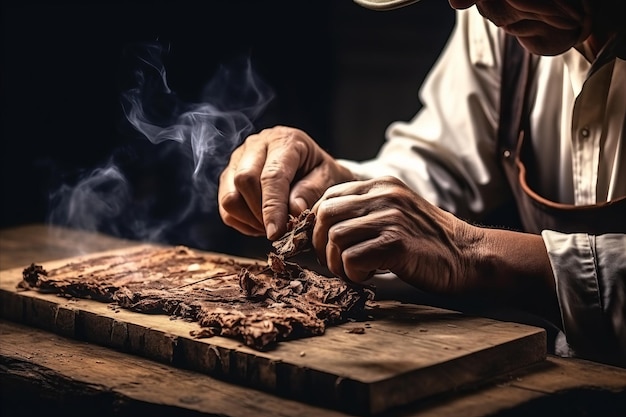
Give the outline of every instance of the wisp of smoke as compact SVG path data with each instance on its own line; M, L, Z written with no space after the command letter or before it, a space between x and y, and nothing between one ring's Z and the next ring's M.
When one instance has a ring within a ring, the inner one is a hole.
M72 186L65 184L52 194L49 222L86 230L99 231L151 241L165 241L166 232L183 224L192 213L209 213L215 210L218 178L234 148L254 129L254 122L262 113L273 97L269 87L254 73L249 59L241 59L219 69L203 90L198 103L184 103L168 85L163 59L167 51L162 45L155 43L136 46L137 67L134 86L122 94L122 105L127 121L153 145L158 158L171 158L166 167L173 172L160 174L176 179L182 173L189 173L176 187L182 190L177 197L177 209L164 219L152 214L159 209L151 206L160 202L154 198L137 198L138 193L112 156L105 166L95 169Z

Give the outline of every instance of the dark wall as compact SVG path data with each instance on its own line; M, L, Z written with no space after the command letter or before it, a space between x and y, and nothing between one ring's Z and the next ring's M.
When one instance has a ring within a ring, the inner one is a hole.
M243 55L249 58L254 70L276 95L255 125L256 129L280 123L301 127L337 156L359 158L371 156L381 143L384 128L393 119L410 117L419 106L416 89L443 45L452 24L452 15L445 1L427 0L400 11L381 13L362 9L348 0L302 1L259 1L255 0L123 2L4 1L2 6L2 212L0 227L48 220L51 208L50 195L63 184L74 184L116 154L124 154L123 160L136 171L146 168L146 173L135 174L138 183L147 184L146 177L155 177L159 194L156 204L169 205L178 195L176 184L165 185L174 178L167 170L176 170L177 159L152 164L153 146L133 130L125 119L119 97L130 82L132 70L127 46L141 42L158 42L169 49L165 63L169 86L181 101L192 102L221 65ZM232 252L240 250L241 237L224 228L215 212L197 211L185 222L164 235L164 240ZM105 231L135 237L129 228L110 227L110 223L99 227Z
M423 0L417 4L396 10L382 12L369 10L356 5L351 1L338 1L334 3L332 37L335 48L334 64L336 69L334 79L331 126L334 137L333 151L336 156L359 160L373 157L384 140L384 131L391 121L411 119L420 106L418 99L418 89L446 42L454 22L454 13L445 0Z

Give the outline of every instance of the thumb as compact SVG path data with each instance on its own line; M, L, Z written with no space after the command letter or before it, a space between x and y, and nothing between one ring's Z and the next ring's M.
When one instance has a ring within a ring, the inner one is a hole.
M312 207L321 197L328 188L334 184L330 179L325 171L318 167L307 174L292 185L289 200L289 209L291 214L297 215L306 209Z

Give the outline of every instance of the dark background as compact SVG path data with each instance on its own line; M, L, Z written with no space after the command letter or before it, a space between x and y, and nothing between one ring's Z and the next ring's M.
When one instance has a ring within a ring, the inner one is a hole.
M4 1L2 7L2 63L1 70L2 106L2 203L1 228L50 220L52 193L64 184L74 184L116 154L124 154L132 185L137 194L154 192L157 209L145 214L166 222L181 196L177 184L180 159L161 160L153 145L130 127L121 110L120 96L132 78L127 46L139 42L160 42L170 50L165 63L169 85L182 101L194 102L220 65L242 55L249 57L255 72L270 86L276 96L255 124L255 130L281 123L299 127L316 139L322 146L338 157L362 159L374 156L383 139L384 130L391 121L410 119L418 108L417 89L445 43L453 23L453 13L445 0L426 0L398 11L378 12L363 9L349 0L292 0L260 1L256 0L117 2ZM260 240L246 238L225 227L216 213L195 209L186 221L166 230L158 239L173 244L183 244L230 253L244 253L256 250ZM132 229L113 224L129 220L122 215L96 227L104 232L137 239ZM58 222L71 225L71 219Z

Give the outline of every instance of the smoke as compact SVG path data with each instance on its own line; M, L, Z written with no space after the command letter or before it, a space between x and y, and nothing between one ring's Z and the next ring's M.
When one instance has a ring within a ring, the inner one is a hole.
M105 164L80 177L74 185L64 184L51 195L50 223L147 241L166 242L183 229L193 216L215 213L218 179L234 148L254 129L254 122L263 112L273 97L269 87L254 73L249 59L239 58L227 65L222 65L201 92L200 100L195 103L184 102L168 85L164 61L168 51L161 44L133 45L129 50L135 58L134 84L121 95L123 112L128 123L140 134L143 145L120 150L110 157Z

